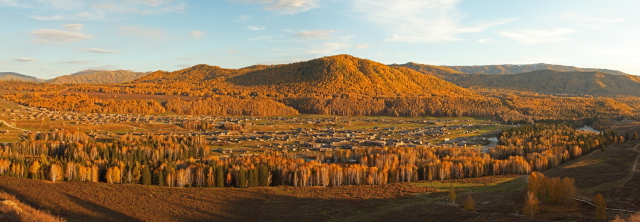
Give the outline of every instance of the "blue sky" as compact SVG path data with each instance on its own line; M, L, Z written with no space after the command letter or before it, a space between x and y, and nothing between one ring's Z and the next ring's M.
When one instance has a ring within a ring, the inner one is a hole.
M640 2L636 0L601 1L583 0L543 0L531 1L507 0L240 0L0 0L0 72L11 71L46 79L87 69L125 69L137 71L178 70L197 64L206 64L229 68L238 68L258 64L274 64L289 63L338 54L348 54L387 64L413 62L436 65L474 65L547 63L592 68L607 68L640 75L640 17L637 12Z

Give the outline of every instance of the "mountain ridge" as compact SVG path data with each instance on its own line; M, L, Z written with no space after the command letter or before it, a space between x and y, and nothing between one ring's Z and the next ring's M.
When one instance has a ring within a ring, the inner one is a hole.
M61 76L45 81L53 84L100 84L119 83L123 83L132 81L139 78L147 75L149 73L135 72L128 70L117 70L113 71L93 70L85 70L73 74Z

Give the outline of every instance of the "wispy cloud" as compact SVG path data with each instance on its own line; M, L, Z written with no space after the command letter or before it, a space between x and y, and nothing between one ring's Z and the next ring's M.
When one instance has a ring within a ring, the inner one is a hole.
M94 61L86 60L71 60L69 61L62 62L60 63L69 64L75 64L90 63Z
M314 46L310 49L305 52L307 54L330 54L338 50L350 48L350 46L344 43L334 42L327 42L320 45Z
M121 27L119 30L119 34L122 35L136 35L145 37L156 38L160 38L166 36L163 29L161 28L149 28L138 26L124 26L126 27Z
M612 23L617 23L626 21L626 19L619 18L615 19L611 19L603 18L599 17L587 16L571 13L568 13L561 16L561 18L573 21L578 25L589 28L602 28L606 25Z
M236 50L229 50L226 52L234 54L236 53L240 53Z
M197 31L191 31L189 34L193 37L197 39L204 37L204 33L206 32L202 31L199 31L195 30Z
M336 32L333 30L312 30L310 31L303 31L296 33L296 36L301 38L310 39L324 39L328 40L332 39L330 36L330 34Z
M259 36L251 38L250 38L245 41L258 41L263 40L274 39L278 37L279 36Z
M242 23L243 22L247 22L251 20L252 18L252 16L248 15L243 15L239 16L236 20L235 18L234 22L238 22Z
M564 36L576 32L575 30L566 28L554 28L549 30L545 29L537 29L539 30L529 29L517 31L504 31L499 34L503 37L513 39L523 44L537 44L544 43L557 42L562 41L570 39Z
M109 50L93 48L85 48L87 49L75 50L78 51L82 52L99 53L118 54L121 53L121 52Z
M92 36L83 33L67 31L51 29L40 29L29 32L34 38L32 41L35 43L53 44L57 44L71 42L75 42L92 38Z
M244 3L266 5L261 9L268 11L273 11L280 14L295 14L308 11L309 10L318 7L317 2L320 0L227 0L235 3L237 2Z
M187 6L184 0L119 0L115 1L111 0L94 0L90 1L84 0L69 0L65 1L57 0L20 0L20 4L13 0L0 0L1 5L26 8L32 11L32 17L39 20L94 20L117 19L122 19L124 14L136 14L141 15L156 14L168 12L181 12L185 10Z
M6 62L0 61L0 64L4 64Z
M197 65L195 64L178 64L177 67L191 67Z
M63 25L63 28L67 30L74 31L79 31L83 30L83 26L85 25L81 24L77 23L79 24L67 24Z
M20 62L30 62L37 61L36 59L30 58L21 57L19 58L14 58L13 61Z
M456 5L461 0L397 0L393 1L383 0L354 0L351 1L355 11L360 12L360 17L388 30L390 34L386 41L408 42L415 43L429 43L461 40L457 35L461 33L477 32L481 32L491 27L508 23L517 20L513 18L481 23L471 27L461 27L459 24L463 15L457 10Z
M249 25L251 26L247 26L247 29L256 31L259 30L263 30L266 28L263 26L257 26Z
M356 49L364 49L369 47L371 45L367 44L360 44L353 47Z

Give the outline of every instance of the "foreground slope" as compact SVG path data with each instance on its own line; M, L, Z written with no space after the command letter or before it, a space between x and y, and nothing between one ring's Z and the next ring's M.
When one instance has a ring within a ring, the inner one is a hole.
M102 70L86 70L70 75L61 76L47 81L47 82L55 84L93 84L116 83L122 83L132 81L139 78L147 75L147 73L138 72L134 72L129 70L118 70L114 71Z

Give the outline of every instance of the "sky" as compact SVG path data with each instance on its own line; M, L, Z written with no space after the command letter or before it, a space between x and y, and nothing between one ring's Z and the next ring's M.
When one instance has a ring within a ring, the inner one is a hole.
M0 0L0 72L15 72L44 79L48 79L88 69L129 70L143 72L160 70L173 71L199 64L205 64L229 68L239 68L259 64L285 64L339 54L346 54L387 64L412 62L434 65L478 65L546 63L591 68L605 68L640 75L640 16L637 12L640 0L539 0L535 1L511 0L249 0Z

